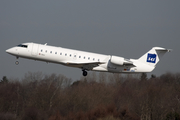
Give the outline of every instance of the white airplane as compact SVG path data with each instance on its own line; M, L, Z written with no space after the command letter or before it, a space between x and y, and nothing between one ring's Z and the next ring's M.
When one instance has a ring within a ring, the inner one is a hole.
M56 63L61 64L66 66L75 67L82 69L83 73L83 76L87 76L87 71L91 70L94 71L110 72L115 73L134 73L134 72L138 73L147 72L151 72L155 68L157 63L159 62L161 57L167 52L169 52L172 50L159 47L154 47L149 51L141 57L138 59L125 59L125 58L112 55L106 55L75 50L59 47L51 46L47 45L47 43L43 45L42 44L32 43L23 43L9 49L5 51L14 56L18 59L19 57L24 58L42 61L49 63ZM16 65L20 64L18 63L20 62L16 61Z

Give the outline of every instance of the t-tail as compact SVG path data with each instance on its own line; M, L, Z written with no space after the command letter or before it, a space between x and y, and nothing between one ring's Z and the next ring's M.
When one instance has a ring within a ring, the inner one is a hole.
M168 49L160 47L153 47L153 48L137 60L148 65L150 65L150 66L155 68L156 65L160 60L165 53L168 52L173 51L170 49Z

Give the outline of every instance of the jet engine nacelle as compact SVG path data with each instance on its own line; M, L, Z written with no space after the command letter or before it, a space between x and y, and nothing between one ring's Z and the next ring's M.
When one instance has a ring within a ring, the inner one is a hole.
M125 62L123 57L113 56L111 56L110 62L117 65L123 65L124 63Z

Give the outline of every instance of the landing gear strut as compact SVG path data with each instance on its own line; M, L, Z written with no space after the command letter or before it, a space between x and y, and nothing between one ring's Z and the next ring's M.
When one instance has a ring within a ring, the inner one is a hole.
M17 61L14 63L17 65L20 63ZM17 60L19 57L16 57Z
M87 71L83 70L82 69L83 73L83 76L87 76Z

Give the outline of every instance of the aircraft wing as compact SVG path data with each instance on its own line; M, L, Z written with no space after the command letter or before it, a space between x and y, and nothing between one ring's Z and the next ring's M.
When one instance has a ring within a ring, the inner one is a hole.
M132 63L124 62L124 65L128 66L132 66L137 67Z
M124 59L124 63L123 64L127 66L132 66L136 67L132 61L128 59Z
M99 64L103 64L106 62L76 62L68 61L64 61L63 64L68 66L77 67L87 70L91 70L95 67L99 66Z

